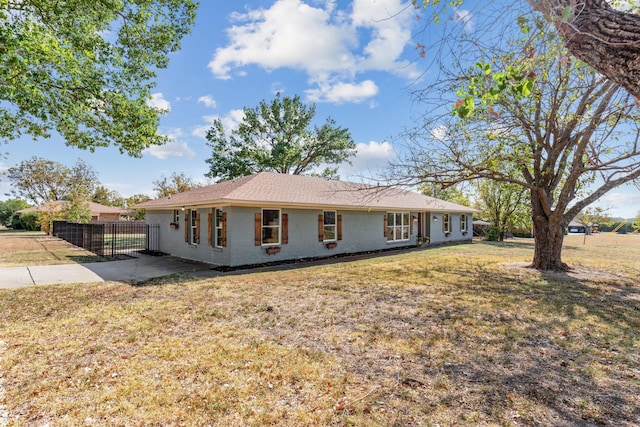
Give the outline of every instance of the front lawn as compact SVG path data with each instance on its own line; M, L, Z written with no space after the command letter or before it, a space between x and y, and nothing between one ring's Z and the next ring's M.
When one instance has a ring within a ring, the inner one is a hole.
M600 425L631 426L640 424L640 236L596 236L567 238L563 259L577 269L567 274L543 274L523 267L532 257L532 243L524 239L500 244L476 243L299 269L203 279L180 275L134 285L115 282L0 291L0 377L5 391L0 410L7 409L10 425L136 425L295 426L310 425L397 426L438 425Z

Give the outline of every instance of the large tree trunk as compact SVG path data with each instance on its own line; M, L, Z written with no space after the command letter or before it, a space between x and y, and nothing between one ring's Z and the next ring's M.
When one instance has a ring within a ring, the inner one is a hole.
M640 15L621 12L613 9L606 0L583 0L579 2L572 0L527 0L533 8L543 13L556 27L564 39L567 47L572 54L586 62L599 72L626 89L633 96L640 99ZM571 10L570 15L563 15L565 10Z
M564 234L564 229L563 216L559 211L551 212L545 210L535 190L532 194L532 214L534 238L535 243L534 258L530 267L540 270L567 270L568 266L562 261L561 256Z
M561 221L550 221L544 216L536 216L533 221L534 227L534 235L535 245L534 258L530 267L541 270L567 270L568 266L561 261L561 256L564 234L564 228Z

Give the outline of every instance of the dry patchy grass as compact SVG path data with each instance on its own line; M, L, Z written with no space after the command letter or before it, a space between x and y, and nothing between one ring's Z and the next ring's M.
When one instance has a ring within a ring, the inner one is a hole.
M69 243L41 232L21 232L9 230L0 230L0 268L9 267L43 265L66 264L76 262L93 262L102 261L105 259L90 252L72 245Z
M311 425L403 426L420 425L600 425L631 426L640 424L640 284L640 237L631 237L623 243L567 240L566 261L578 267L568 274L547 274L520 267L532 258L532 245L527 242L464 245L302 269L199 280L188 276L174 276L138 284L110 283L29 288L16 291L0 291L1 323L0 371L6 388L5 403L11 425L214 425L218 426Z

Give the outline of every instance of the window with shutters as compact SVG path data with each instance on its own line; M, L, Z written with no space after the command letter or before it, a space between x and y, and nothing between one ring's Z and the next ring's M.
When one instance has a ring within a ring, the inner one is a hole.
M387 241L405 241L410 239L410 216L409 212L387 212L387 229L386 233L387 237Z
M190 219L189 223L190 233L189 243L194 245L199 243L199 238L198 234L199 230L199 218L198 214L196 210L190 210Z
M448 213L444 213L446 214L443 214L443 232L446 233L450 233L451 231L451 223L450 216Z
M226 230L226 216L224 212L220 209L215 209L215 247L222 247L226 246L226 241L225 243L226 238L225 234Z
M461 214L460 219L460 229L462 232L466 232L467 230L467 215L463 214Z
M323 211L323 241L337 241L337 218L336 211Z
M262 234L261 244L266 246L273 245L280 245L280 237L281 227L280 218L281 214L279 209L262 209L262 219L261 236Z

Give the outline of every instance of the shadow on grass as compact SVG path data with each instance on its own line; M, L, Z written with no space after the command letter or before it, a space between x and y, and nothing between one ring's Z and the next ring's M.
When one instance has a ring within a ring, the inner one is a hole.
M542 273L527 269L505 272L489 270L482 264L472 268L460 269L459 274L468 274L473 270L473 278L467 290L480 299L493 300L494 304L484 310L461 304L448 309L446 323L451 324L476 324L478 318L491 323L494 334L476 337L478 349L498 346L503 350L485 357L476 352L466 362L446 365L445 372L456 382L478 390L482 394L483 412L490 413L497 408L518 409L519 414L526 414L527 405L542 405L548 410L543 420L530 408L532 414L529 420L523 415L525 423L540 422L545 425L636 425L640 421L639 384L640 366L637 357L640 326L639 288L594 280L577 279L566 273ZM460 345L465 346L464 331L460 336Z
M163 286L182 285L197 281L202 280L202 278L196 277L187 273L176 273L163 276L132 282L130 286L137 287Z

